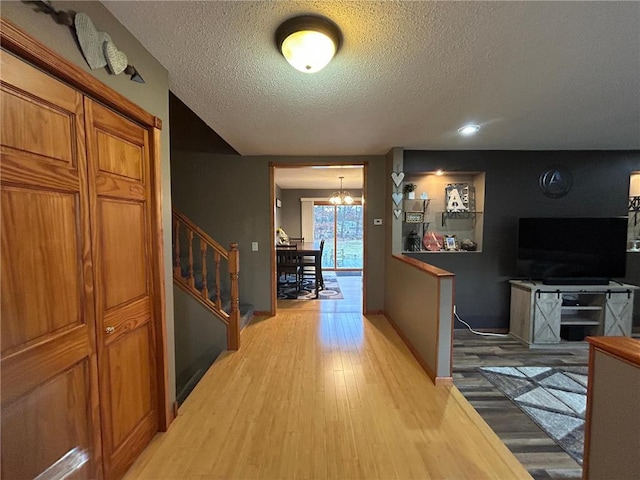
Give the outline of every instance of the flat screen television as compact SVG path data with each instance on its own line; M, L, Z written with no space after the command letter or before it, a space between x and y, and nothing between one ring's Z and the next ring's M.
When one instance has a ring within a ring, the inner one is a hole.
M594 218L566 217L568 218L519 218L517 258L517 276L524 279L541 280L547 284L607 284L613 278L621 278L625 276L626 263L627 217L610 217Z

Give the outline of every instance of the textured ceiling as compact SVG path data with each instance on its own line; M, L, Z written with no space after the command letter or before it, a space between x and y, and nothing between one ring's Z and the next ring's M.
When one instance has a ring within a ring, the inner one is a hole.
M344 189L362 189L364 184L363 171L362 167L358 168L333 166L317 166L313 167L275 168L274 181L276 185L283 189L329 189L340 190L340 176L344 177L342 182Z
M360 155L385 153L393 146L416 149L640 149L640 2L466 2L388 1L384 2L282 1L136 2L104 1L105 5L169 71L171 90L226 141L242 155ZM332 19L341 27L345 42L333 61L318 74L304 74L290 67L275 48L273 34L280 23L293 15L319 13ZM467 121L483 125L476 137L460 137L456 130Z

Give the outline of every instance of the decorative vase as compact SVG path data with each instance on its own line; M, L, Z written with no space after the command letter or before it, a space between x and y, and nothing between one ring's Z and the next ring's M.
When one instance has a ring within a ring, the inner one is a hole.
M421 251L421 239L416 230L412 230L407 237L406 246L407 251Z
M415 192L408 192L407 197L407 198L411 200L415 199Z

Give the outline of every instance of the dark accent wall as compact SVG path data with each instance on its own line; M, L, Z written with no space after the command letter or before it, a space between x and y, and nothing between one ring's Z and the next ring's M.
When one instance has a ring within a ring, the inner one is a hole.
M475 328L508 328L510 292L508 280L515 276L517 222L519 217L534 216L560 217L565 216L627 216L630 174L640 169L640 151L404 151L404 173L409 174L438 171L486 172L486 183L483 252L474 254L409 254L414 257L452 272L456 274L455 302L458 314ZM562 198L552 199L543 194L538 184L540 173L553 166L563 167L572 173L573 186L569 194ZM640 255L629 253L628 258L628 274L624 281L640 285L640 278L636 278ZM637 322L638 312L637 307L633 313Z
M213 130L176 96L171 92L169 92L169 107L172 127L170 139L171 143L171 148L177 150L185 150L228 155L238 154L238 152Z

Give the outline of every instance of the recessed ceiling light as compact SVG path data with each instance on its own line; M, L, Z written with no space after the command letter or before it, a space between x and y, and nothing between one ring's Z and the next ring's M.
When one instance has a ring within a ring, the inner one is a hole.
M476 133L480 130L480 126L475 124L468 124L458 129L458 131L461 135L468 136L472 135Z

